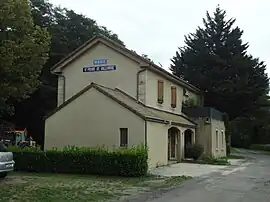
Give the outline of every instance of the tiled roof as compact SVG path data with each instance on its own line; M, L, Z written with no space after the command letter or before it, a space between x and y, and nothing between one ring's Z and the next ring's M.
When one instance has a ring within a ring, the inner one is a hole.
M180 115L149 107L145 106L143 103L139 102L134 98L128 95L124 92L119 89L114 89L95 84L94 83L95 88L102 92L102 91L105 92L119 101L124 104L131 108L131 109L135 111L145 118L155 119L166 122L172 122L172 123L181 125L186 126L195 127L196 123L191 120L190 120L184 115Z
M93 83L92 83L86 87L81 91L75 95L58 107L45 118L47 118L51 116L55 113L60 110L73 101L92 88L94 88L105 95L117 102L121 105L133 112L142 118L146 120L163 123L165 124L170 122L175 125L179 125L185 127L192 127L192 128L196 127L196 123L191 120L184 115L177 114L171 113L157 109L145 106L144 104L138 101L124 92L119 89L114 89Z
M69 60L71 61L78 57L85 51L91 48L95 43L100 42L104 43L104 44L108 45L115 50L126 53L126 56L132 59L136 58L135 60L143 61L143 63L147 64L149 70L155 71L155 72L159 73L169 79L191 90L198 93L202 93L199 89L188 82L170 73L161 67L152 62L133 51L128 49L124 46L112 40L107 37L100 35L94 37L89 40L72 52L65 57L51 68L51 71L53 71L64 63Z

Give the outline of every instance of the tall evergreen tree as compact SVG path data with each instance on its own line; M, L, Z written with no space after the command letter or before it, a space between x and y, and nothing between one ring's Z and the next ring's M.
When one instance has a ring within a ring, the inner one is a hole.
M172 60L171 70L175 75L180 76L200 88L205 92L205 105L217 108L219 110L228 113L230 119L250 113L258 107L258 99L267 94L269 89L269 80L267 74L265 73L266 65L257 58L253 57L247 53L248 43L243 43L241 39L243 32L240 28L234 25L236 20L235 18L226 19L226 11L221 9L218 5L212 17L208 11L203 21L204 27L198 27L195 33L191 33L185 37L185 46L178 50Z

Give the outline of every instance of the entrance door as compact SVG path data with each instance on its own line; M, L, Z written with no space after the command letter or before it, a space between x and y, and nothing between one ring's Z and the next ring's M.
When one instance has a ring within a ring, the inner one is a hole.
M178 137L180 133L180 131L176 128L173 127L168 130L168 160L173 161L177 161L178 159L179 152L178 149Z
M171 160L177 160L177 134L173 133L171 133L170 135L169 133L168 140L168 159Z
M171 152L170 153L170 159L172 160L176 160L176 134L174 133L175 134L171 134L171 138L170 145L171 143L170 148Z

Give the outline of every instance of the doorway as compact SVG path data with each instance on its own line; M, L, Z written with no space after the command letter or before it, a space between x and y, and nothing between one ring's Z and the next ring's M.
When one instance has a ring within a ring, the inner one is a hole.
M178 145L180 130L178 129L173 127L168 130L168 160L171 161L176 161L178 160L179 148L178 150L179 143Z
M193 143L192 142L193 131L189 129L187 129L186 131L185 129L184 136L184 155L186 159L186 154L187 146Z

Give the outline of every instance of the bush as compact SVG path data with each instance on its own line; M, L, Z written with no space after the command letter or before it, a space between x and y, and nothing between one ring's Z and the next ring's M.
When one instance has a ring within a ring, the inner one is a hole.
M261 144L254 144L250 146L250 149L264 151L270 151L270 145L269 144L265 145Z
M193 158L195 160L199 159L202 155L204 151L204 147L202 145L196 144L189 144L191 145L187 145L185 151L185 157L188 158Z
M148 158L147 151L143 145L129 149L117 149L110 151L104 148L89 148L67 147L63 149L55 149L44 152L39 150L32 151L30 150L14 150L15 170L19 171L36 172L49 172L62 173L85 174L107 175L126 176L133 177L147 175L148 164L147 162Z

